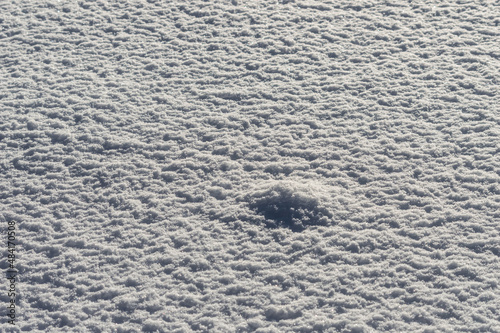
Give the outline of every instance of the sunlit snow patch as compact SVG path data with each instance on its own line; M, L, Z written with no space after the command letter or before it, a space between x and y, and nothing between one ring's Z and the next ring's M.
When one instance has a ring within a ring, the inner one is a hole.
M332 215L324 204L322 198L324 191L320 185L312 182L302 183L291 181L277 181L269 183L250 193L244 198L248 201L250 208L258 213L264 215L267 227L273 228L284 227L291 228L292 231L303 231L307 226L314 225L326 225L331 221Z

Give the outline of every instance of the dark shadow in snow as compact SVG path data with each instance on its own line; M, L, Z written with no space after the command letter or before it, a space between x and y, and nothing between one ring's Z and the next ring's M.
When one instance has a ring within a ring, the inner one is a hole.
M260 191L250 194L247 198L249 201L249 207L265 217L266 221L266 227L271 228L287 227L296 232L303 231L307 226L314 225L327 225L333 215L324 207L322 207L318 199L309 193L300 191L299 189L290 185L286 184L278 184L271 186L268 190Z

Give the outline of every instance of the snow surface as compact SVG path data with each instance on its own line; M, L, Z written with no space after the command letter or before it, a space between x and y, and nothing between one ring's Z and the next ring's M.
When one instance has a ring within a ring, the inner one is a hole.
M13 332L500 332L500 111L498 103L500 63L500 7L497 0L419 1L307 1L303 0L131 1L4 0L0 2L0 217L4 231L9 220L18 221L18 320L14 329L3 315L0 330ZM6 246L2 245L1 269L8 268ZM0 301L7 305L7 291L3 288Z

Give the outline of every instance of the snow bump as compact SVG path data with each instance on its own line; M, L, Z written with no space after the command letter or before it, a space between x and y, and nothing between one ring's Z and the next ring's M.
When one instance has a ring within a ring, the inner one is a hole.
M265 225L269 228L289 228L295 232L302 231L309 226L314 225L328 225L331 221L333 215L324 204L320 194L324 192L320 185L309 183L304 184L299 182L291 181L273 181L248 194L245 199L248 203L251 209L265 217Z

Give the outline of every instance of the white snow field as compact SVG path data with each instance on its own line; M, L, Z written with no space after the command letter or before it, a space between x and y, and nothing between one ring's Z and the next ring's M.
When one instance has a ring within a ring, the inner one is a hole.
M0 291L0 332L349 332L500 332L500 110L499 106L500 52L500 2L491 0L357 0L353 1L263 0L126 0L0 0L0 219L2 232L0 267L6 273L13 265L16 271L15 324L8 323L9 281L4 273ZM8 261L7 230L15 223L15 261Z

